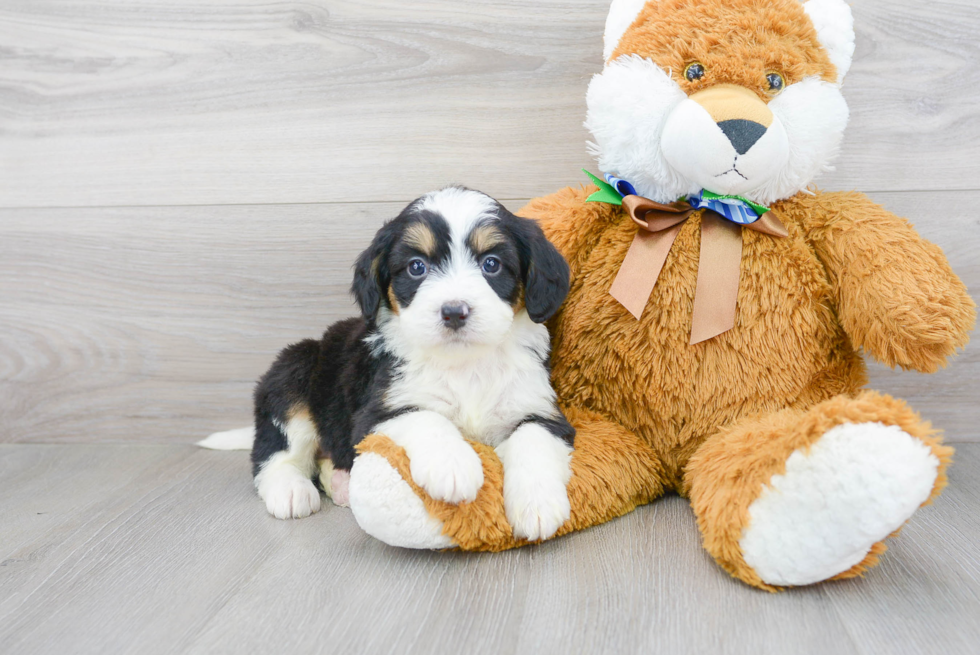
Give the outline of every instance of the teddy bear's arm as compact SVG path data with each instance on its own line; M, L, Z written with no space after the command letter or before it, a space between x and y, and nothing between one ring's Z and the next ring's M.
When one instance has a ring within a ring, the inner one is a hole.
M945 365L946 359L965 345L976 317L975 305L939 247L921 238L908 222L889 212L860 193L826 193L815 198L810 229L810 238L818 256L825 266L836 297L840 321L854 344L888 366L932 372Z
M550 195L534 199L517 212L519 216L536 220L542 228L547 238L552 242L565 258L570 266L572 280L576 277L581 264L598 241L606 226L619 215L619 208L605 203L595 202L590 203L585 200L598 189L592 185L578 188L568 187Z

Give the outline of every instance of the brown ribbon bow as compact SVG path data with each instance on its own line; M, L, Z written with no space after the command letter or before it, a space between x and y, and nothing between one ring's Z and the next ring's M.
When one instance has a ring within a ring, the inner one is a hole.
M701 246L692 320L691 346L728 331L734 326L739 283L742 246L741 226L708 209L704 209L701 224ZM679 201L666 205L635 195L626 195L621 203L639 228L610 290L611 295L623 305L635 318L639 319L649 299L672 245L684 222L695 210L687 202ZM782 223L769 210L754 222L743 227L777 237L786 237L788 233Z

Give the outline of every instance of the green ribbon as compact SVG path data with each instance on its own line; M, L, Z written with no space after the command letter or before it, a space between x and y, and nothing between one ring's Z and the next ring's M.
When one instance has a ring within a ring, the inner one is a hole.
M588 197L586 202L601 202L616 205L622 205L622 197L616 189L611 185L595 176L585 169L582 169L599 189Z

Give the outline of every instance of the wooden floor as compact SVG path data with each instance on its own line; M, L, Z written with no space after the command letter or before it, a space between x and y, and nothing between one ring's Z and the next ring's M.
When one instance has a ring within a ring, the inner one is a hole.
M347 291L353 259L379 225L417 195L454 181L487 191L517 210L526 199L584 182L580 167L592 167L582 125L588 79L601 68L601 33L609 0L480 1L328 0L5 0L0 3L0 653L348 653L974 653L980 646L980 345L972 344L942 372L930 377L871 365L871 386L906 399L958 445L949 488L934 506L922 509L867 578L769 595L733 582L702 551L689 506L670 497L606 525L533 548L491 555L413 552L390 549L362 534L346 509L331 508L309 519L283 523L267 517L252 489L245 454L204 452L190 445L209 432L249 421L251 387L279 348L353 312ZM859 189L912 222L923 235L941 246L976 298L980 295L980 113L980 4L975 0L853 0L858 50L843 88L852 116L836 171L818 181L826 189Z
M39 655L49 653L667 653L974 654L980 641L980 444L961 444L948 489L934 505L922 509L892 544L881 565L864 578L769 594L734 582L702 550L689 504L670 496L613 522L539 546L496 554L406 551L385 546L360 531L348 509L333 507L304 520L282 521L269 517L249 484L247 454L205 452L186 445L0 445L0 652Z

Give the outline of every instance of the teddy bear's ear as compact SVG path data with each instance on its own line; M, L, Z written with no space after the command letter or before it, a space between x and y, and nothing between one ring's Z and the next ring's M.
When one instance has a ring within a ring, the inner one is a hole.
M629 28L645 5L648 0L612 0L605 24L603 56L604 61L608 62L612 54L625 32Z
M804 9L810 18L816 30L821 44L827 51L830 59L837 69L837 81L839 85L850 68L855 47L855 36L853 26L853 19L850 6L842 0L807 0L804 4Z

